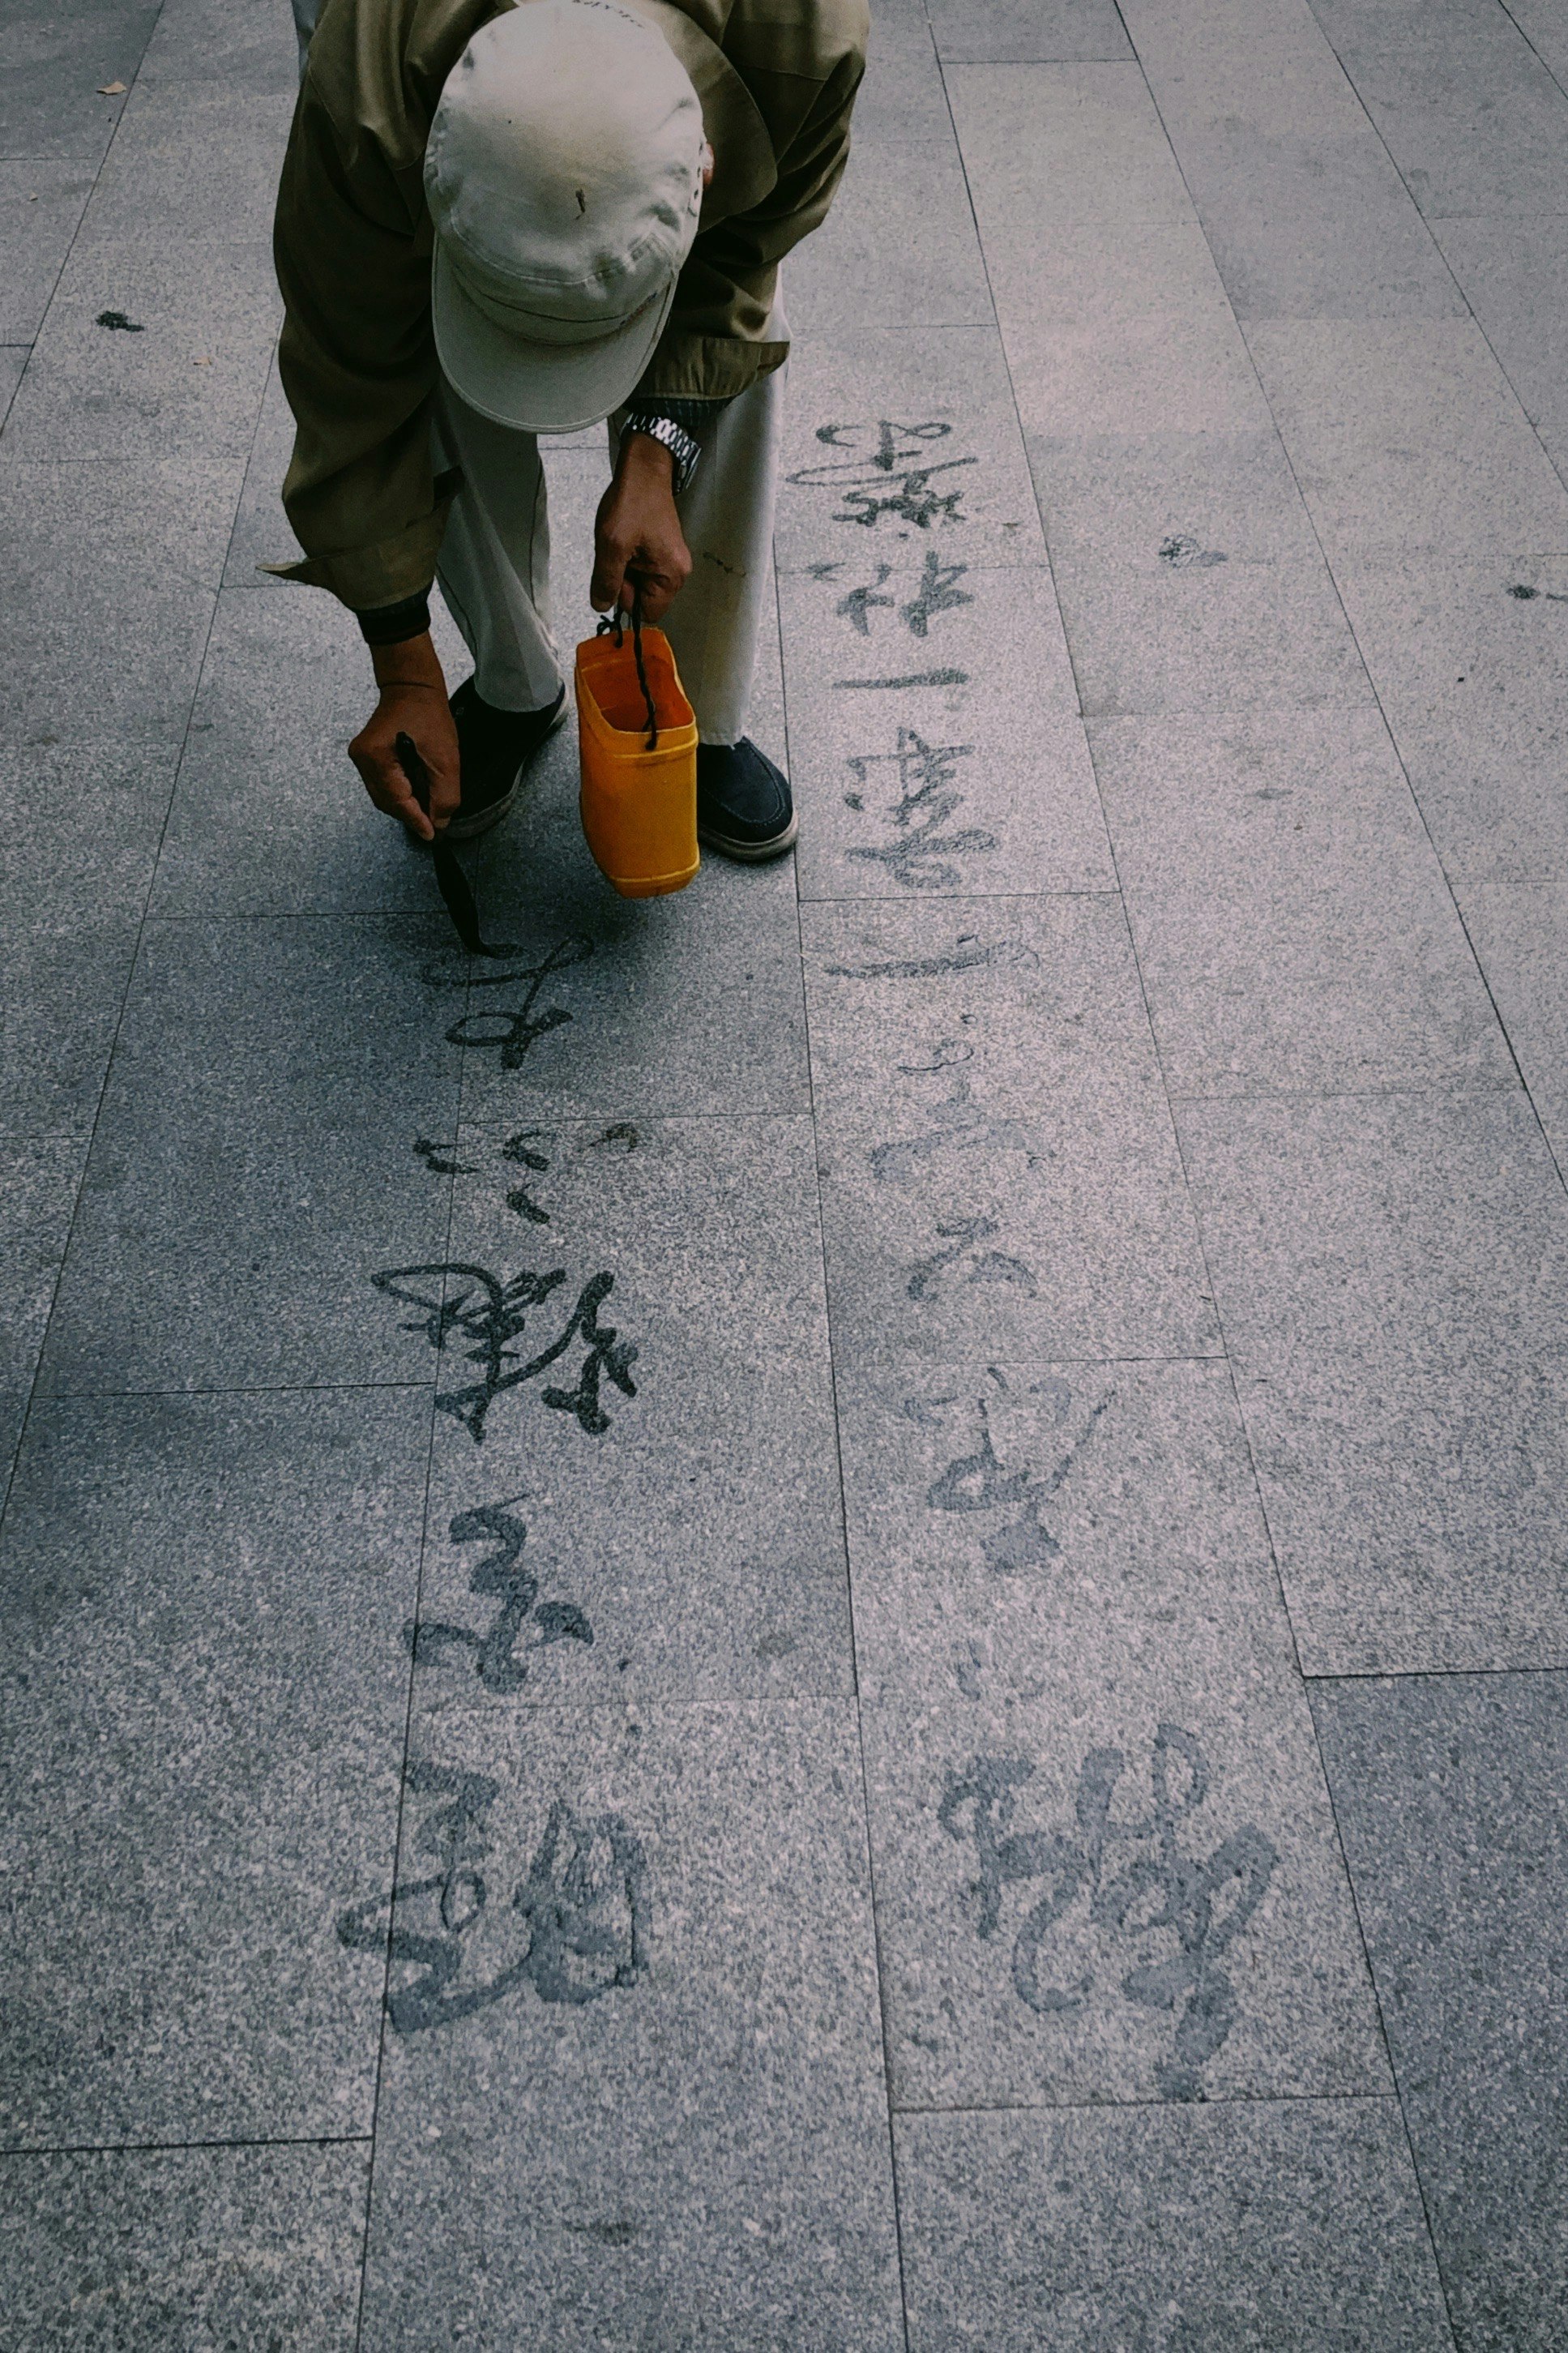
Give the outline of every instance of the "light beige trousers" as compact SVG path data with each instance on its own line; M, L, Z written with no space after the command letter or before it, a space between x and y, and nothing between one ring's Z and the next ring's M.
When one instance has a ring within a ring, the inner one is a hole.
M535 436L493 424L468 406L444 380L437 396L436 469L459 468L463 480L448 515L437 570L443 595L475 660L478 691L485 702L507 710L536 709L553 701L563 680L563 656L552 623L546 481ZM703 457L677 508L693 560L692 574L663 621L704 743L734 744L744 734L759 632L773 593L772 543L784 371L779 370L721 407L702 435ZM585 579L572 583L574 636L591 633ZM616 417L608 425L612 463L618 440ZM788 332L775 311L779 338Z

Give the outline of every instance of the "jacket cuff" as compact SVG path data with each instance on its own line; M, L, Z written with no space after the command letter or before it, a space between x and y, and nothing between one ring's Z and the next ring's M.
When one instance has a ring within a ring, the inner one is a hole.
M430 625L428 592L421 592L393 604L358 611L356 615L364 641L374 648L406 641L427 632Z
M276 576L326 589L356 613L375 610L427 594L435 577L437 559L449 507L461 480L456 470L437 479L434 508L395 535L365 546L317 552L296 563L258 567Z

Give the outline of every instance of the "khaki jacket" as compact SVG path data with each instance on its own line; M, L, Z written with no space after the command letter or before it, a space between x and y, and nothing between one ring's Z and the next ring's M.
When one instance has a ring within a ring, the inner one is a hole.
M282 493L289 519L308 556L286 574L328 588L359 610L398 601L431 585L447 503L432 477L429 406L437 374L428 298L432 237L421 171L431 119L447 79L473 34L511 0L329 0L315 33L284 164L275 224L275 260L286 309L279 356L283 385L296 420L296 446ZM638 389L643 396L733 396L783 361L788 345L764 339L779 259L825 217L847 158L850 111L863 70L868 26L866 0L630 0L658 24L692 78L715 156L715 171L668 324Z

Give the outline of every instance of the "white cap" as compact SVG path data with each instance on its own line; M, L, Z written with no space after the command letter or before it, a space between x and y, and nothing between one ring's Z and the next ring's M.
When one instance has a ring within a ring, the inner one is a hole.
M616 0L524 0L476 33L447 79L432 123L423 174L435 231L432 313L442 369L464 402L499 423L536 431L566 432L601 420L630 396L650 359L673 304L677 278L698 228L705 138L700 104L687 72L653 24Z

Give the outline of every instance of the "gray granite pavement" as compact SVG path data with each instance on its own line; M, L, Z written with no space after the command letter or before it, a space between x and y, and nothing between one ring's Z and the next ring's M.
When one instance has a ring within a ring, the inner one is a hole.
M468 858L502 963L467 968L417 859L369 811L343 754L368 672L349 617L256 567L289 555L268 210L296 72L285 0L14 0L0 26L0 596L9 821L0 832L1 1491L0 2350L12 2353L1563 2353L1568 1819L1568 32L1552 0L882 0L848 183L828 226L790 268L791 410L754 733L794 773L799 855L641 906L613 899L581 843L570 733L548 747L517 818ZM577 635L603 448L588 435L548 452L561 633Z

